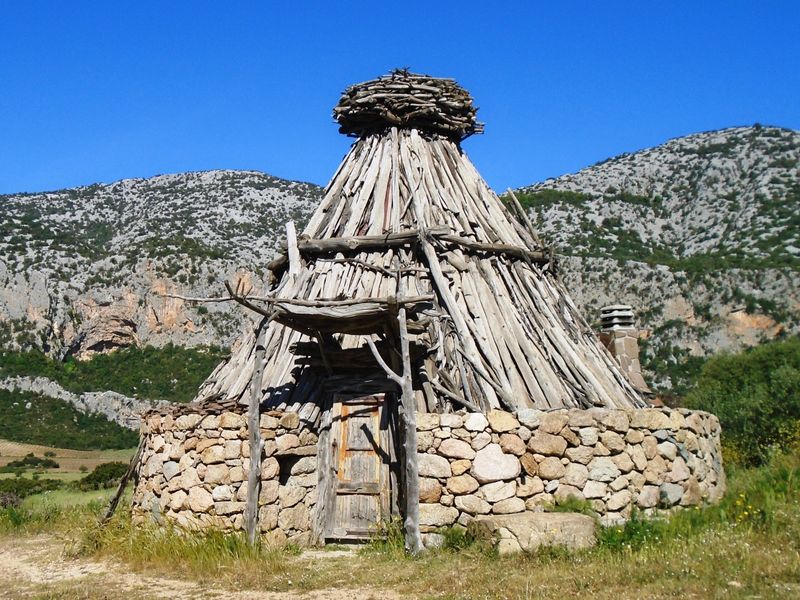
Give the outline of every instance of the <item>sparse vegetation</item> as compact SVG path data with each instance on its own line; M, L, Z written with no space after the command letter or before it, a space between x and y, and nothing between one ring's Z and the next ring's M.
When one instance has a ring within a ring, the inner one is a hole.
M350 555L314 556L313 565L295 548L248 547L242 533L188 532L156 526L134 527L127 516L120 513L103 529L96 520L103 506L97 502L71 508L47 503L0 511L0 535L16 538L56 531L74 541L75 554L83 559L108 559L150 576L180 577L204 585L228 589L308 592L321 589L367 587L379 595L381 588L424 597L461 598L571 597L626 598L659 597L793 597L800 574L800 459L797 454L778 455L759 468L733 470L729 480L729 492L720 505L679 511L666 520L646 521L636 517L625 526L601 529L598 548L581 552L545 549L533 554L500 556L461 530L443 529L444 545L417 558L404 555L401 536L394 535L395 543L373 544Z

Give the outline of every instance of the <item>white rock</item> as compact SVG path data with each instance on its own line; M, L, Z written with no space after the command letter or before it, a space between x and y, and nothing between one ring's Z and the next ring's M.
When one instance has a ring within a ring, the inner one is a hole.
M493 443L478 451L474 459L471 474L481 483L487 483L495 481L515 479L520 473L521 469L519 461L516 457L512 455L504 454L499 444Z
M506 482L502 481L495 482L484 485L480 488L479 495L489 502L492 503L500 501L511 497L516 494L516 483L513 481Z
M475 431L473 432L483 431L488 425L488 421L484 415L480 413L469 413L464 419L463 427L469 431Z
M441 456L430 454L417 454L418 466L418 472L421 477L448 478L452 475L450 464L448 460Z

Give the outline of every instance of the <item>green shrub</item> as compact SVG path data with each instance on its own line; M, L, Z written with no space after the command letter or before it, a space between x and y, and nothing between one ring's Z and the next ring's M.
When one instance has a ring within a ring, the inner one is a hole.
M686 406L711 412L719 417L722 428L723 443L729 448L727 455L751 466L765 462L774 450L784 451L795 447L800 439L800 336L786 340L768 343L735 355L720 355L711 359L704 365L696 386L686 397Z
M12 494L20 498L24 498L30 495L60 488L63 484L63 481L52 479L30 479L21 477L16 478L0 479L0 495L7 494Z
M42 458L36 457L33 453L29 453L24 458L12 461L0 469L0 472L13 472L18 469L22 470L29 469L46 469L59 468L59 463L58 463L50 458Z
M731 485L728 492L719 504L683 509L665 518L643 518L635 511L624 525L601 528L598 535L600 546L614 550L625 551L660 544L672 540L684 540L712 527L731 528L744 527L772 533L796 528L796 521L792 507L797 507L797 500L800 495L800 454L796 450L790 453L774 455L761 467L734 469L730 481Z
M76 361L70 358L65 362L55 361L39 351L19 352L5 350L0 353L0 376L42 376L53 380L74 393L111 390L129 396L178 402L189 402L201 384L227 353L218 347L196 348L184 348L170 344L159 349L151 346L125 348L109 354L98 355L87 361Z
M103 463L94 468L93 471L81 479L78 483L78 488L85 491L111 487L119 482L128 469L128 465L122 462L110 462Z
M83 450L94 449L118 449L135 447L138 442L138 433L127 429L99 414L84 414L67 402L29 392L8 391L0 389L0 438L20 442ZM29 402L31 408L25 408Z
M588 500L582 499L572 495L570 495L565 498L560 499L556 503L545 506L545 510L548 512L560 512L579 513L595 517L597 514Z

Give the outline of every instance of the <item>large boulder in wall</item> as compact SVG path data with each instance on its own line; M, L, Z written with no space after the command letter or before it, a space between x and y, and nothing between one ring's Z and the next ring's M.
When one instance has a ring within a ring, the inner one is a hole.
M576 513L538 513L526 512L518 514L476 516L468 527L476 537L491 537L496 541L499 553L503 554L524 551L534 551L543 546L559 546L574 550L588 548L596 545L596 523L590 516Z

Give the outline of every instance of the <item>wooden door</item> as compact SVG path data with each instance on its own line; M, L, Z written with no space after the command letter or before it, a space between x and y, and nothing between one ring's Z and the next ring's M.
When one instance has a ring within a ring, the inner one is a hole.
M337 396L334 401L331 443L334 472L333 485L333 504L326 538L339 539L366 539L375 534L376 526L381 520L388 520L390 514L391 490L389 467L393 453L390 449L391 438L387 424L388 413L384 393L369 396L352 397Z

